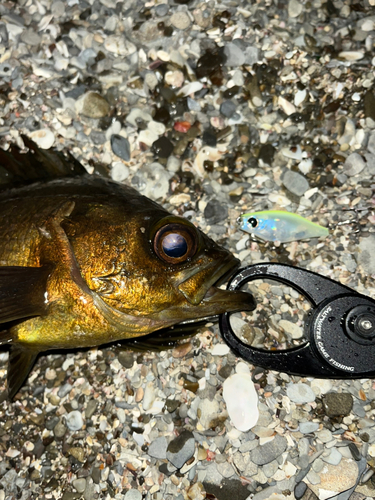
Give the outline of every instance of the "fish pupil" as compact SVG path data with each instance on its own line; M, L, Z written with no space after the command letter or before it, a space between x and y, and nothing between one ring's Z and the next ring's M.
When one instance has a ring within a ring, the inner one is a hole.
M248 219L248 223L252 228L256 228L258 224L258 222L256 218L252 217Z
M188 244L185 238L181 234L175 233L169 233L163 238L162 245L162 249L165 254L169 257L174 258L179 258L183 256L187 253L188 249Z

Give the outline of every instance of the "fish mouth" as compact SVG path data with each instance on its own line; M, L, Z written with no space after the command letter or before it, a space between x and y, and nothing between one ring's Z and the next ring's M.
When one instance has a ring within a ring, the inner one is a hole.
M191 276L181 282L178 286L180 291L188 301L192 305L206 311L208 316L217 315L225 312L248 311L255 310L256 304L252 294L241 291L224 290L218 287L229 278L240 265L240 261L226 251L224 258L220 260L219 266L217 260L209 262L202 266Z

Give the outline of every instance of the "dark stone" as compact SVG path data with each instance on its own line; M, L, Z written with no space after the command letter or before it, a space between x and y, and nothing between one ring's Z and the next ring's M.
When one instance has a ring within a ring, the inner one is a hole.
M259 150L258 159L260 159L266 164L271 165L275 154L275 148L270 144L263 144Z
M328 417L345 416L349 415L352 409L353 405L353 396L349 393L338 393L329 393L325 394L322 398L323 403L325 412Z
M208 202L204 210L204 216L207 221L211 224L216 224L226 219L228 215L228 208L226 204L221 203L215 199Z
M237 106L236 105L233 101L229 100L225 100L220 106L220 113L224 116L228 118L232 117L235 114Z
M272 441L266 443L262 446L258 446L258 447L251 451L251 460L257 465L264 465L274 460L282 454L285 450L287 446L287 442L285 438L277 434Z
M215 132L209 129L208 129L203 132L202 139L203 143L206 144L211 147L216 147L217 143L217 140Z
M185 430L176 438L171 441L168 446L167 451L167 458L175 467L179 469L194 455L195 449L195 440L193 434L189 431Z
M170 118L170 114L167 108L163 106L164 107L156 108L155 112L154 117L153 116L154 121L160 122L166 124L169 122Z
M133 366L134 362L134 356L132 352L128 351L119 351L118 356L118 360L123 367L126 368L130 368Z
M152 149L155 155L161 158L167 158L172 154L174 146L168 138L164 136L163 136L158 139L152 144Z
M366 118L370 118L375 121L375 97L374 93L370 90L368 91L367 91L364 97L364 111Z
M307 487L306 483L302 482L302 481L295 485L294 493L296 500L300 500L303 496L307 488Z
M245 500L250 497L250 492L247 487L243 485L240 481L232 479L228 479L224 478L220 485L213 484L206 481L202 483L207 494L213 495L218 500Z
M130 159L130 146L129 142L126 138L122 136L117 134L113 134L111 137L111 147L114 154L119 157L125 161L129 161Z

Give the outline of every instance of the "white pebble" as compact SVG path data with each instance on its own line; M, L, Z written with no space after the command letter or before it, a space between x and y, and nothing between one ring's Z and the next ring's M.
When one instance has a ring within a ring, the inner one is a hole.
M165 79L165 83L174 87L181 87L184 82L184 75L180 70L177 70L173 71L167 71L164 78Z
M339 53L339 57L348 61L356 61L361 59L364 57L364 53L359 51L343 51Z
M247 373L240 368L240 373L236 373L225 380L223 386L223 398L227 406L227 410L233 424L237 429L243 432L247 431L256 425L259 417L258 402L258 397L250 374L247 367ZM244 363L240 363L240 365L244 365Z
M48 149L52 147L54 143L55 139L55 137L52 131L48 129L39 129L41 130L37 130L30 133L29 136L41 149Z
M156 396L154 384L153 382L147 382L145 390L143 400L143 410L145 411L149 410L152 406L155 400Z
M65 418L67 427L72 431L76 431L81 429L82 428L84 424L83 419L81 413L77 410L76 410L67 414Z
M117 162L113 164L111 171L111 176L113 180L117 182L121 182L128 178L129 174L129 168L121 162Z
M228 345L224 344L216 344L213 348L211 352L212 355L217 356L223 356L228 354L230 350Z
M203 88L203 83L199 82L200 81L196 81L194 82L190 82L182 87L178 93L178 95L187 96L199 91Z
M307 92L305 89L303 90L298 90L295 95L294 100L294 105L297 106L298 106L303 103L306 98Z
M281 96L279 96L278 101L278 103L281 108L288 116L296 112L296 109L294 105L287 100Z
M303 404L315 401L315 394L309 385L302 383L291 383L287 389L287 395L290 399L292 401L298 404Z

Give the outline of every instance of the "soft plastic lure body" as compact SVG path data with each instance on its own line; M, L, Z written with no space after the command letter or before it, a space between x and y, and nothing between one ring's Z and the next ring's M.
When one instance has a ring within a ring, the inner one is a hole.
M240 228L244 231L254 235L266 241L278 241L282 243L324 236L325 237L329 234L329 230L326 228L310 221L297 214L284 211L262 211L258 212L242 214L239 218Z

